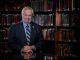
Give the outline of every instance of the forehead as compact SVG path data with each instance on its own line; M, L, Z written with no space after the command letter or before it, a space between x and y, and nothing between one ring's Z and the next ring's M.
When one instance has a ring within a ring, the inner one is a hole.
M32 14L32 10L30 9L28 9L23 11L25 12L23 13L28 14Z

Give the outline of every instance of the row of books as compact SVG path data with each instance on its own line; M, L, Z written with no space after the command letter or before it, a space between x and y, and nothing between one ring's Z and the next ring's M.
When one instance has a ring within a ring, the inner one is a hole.
M9 28L5 28L4 26L2 33L3 31L3 37L4 35L3 40L7 40L8 38L8 36Z
M0 20L0 25L11 25L19 22L20 20L21 22L21 15L19 14L2 14L1 16L0 14L0 18L1 22ZM53 14L48 14L50 15L35 15L32 17L32 21L42 26L53 26Z
M29 0L22 0L24 1L20 1L17 3L18 2L12 3L6 3L0 4L0 11L21 11L23 7L27 6L29 4Z
M74 46L67 44L58 44L57 43L56 48L55 54L59 56L77 56L76 53L76 48Z
M61 13L63 14L59 14L58 13L59 17L60 18L56 17L60 20L57 20L61 22L59 22L60 24L60 26L79 26L80 24L80 17L79 19L80 15L80 14L69 14ZM58 24L58 23L57 22L57 24Z
M53 18L53 14L48 14L50 15L36 15L32 17L32 20L36 23L42 26L53 26L54 19Z
M67 29L61 29L59 35L59 41L70 42L76 42L77 40L76 39L75 32L76 32L78 31Z
M27 6L27 5L31 5L31 6L34 10L35 11L53 11L54 2L52 1L46 0L48 1L44 0L39 1L37 0L38 1L34 0L30 0L32 1L26 0L20 2L13 4L15 3L11 3L7 4L9 3L4 4L3 3L1 7L0 5L1 10L0 8L0 11L21 11L23 7ZM31 4L29 4L29 3L30 3Z
M0 30L0 42L3 38L3 32L2 31L4 30Z
M7 50L8 48L7 42L2 42L0 48L0 53L7 53L9 51Z
M80 10L80 0L57 0L57 10L62 11L71 11Z
M20 21L21 19L21 15L19 14L2 14L1 16L0 14L0 18L1 22L0 20L0 25L11 25L16 23Z
M45 40L54 40L55 33L55 29L53 28L49 28L51 29L44 29L42 30L43 34L44 41Z
M54 57L52 56L45 55L44 58L44 60L54 60Z
M31 1L31 6L34 10L35 11L53 11L54 2L49 0L40 0L42 1L38 0L31 0L30 3Z

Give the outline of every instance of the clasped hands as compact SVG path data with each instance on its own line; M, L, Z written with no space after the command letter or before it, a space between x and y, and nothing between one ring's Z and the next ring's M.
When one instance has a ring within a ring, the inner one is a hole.
M24 46L21 50L21 55L25 58L23 59L27 59L31 58L31 57L33 53L33 49L35 49L35 46L31 46L28 45Z

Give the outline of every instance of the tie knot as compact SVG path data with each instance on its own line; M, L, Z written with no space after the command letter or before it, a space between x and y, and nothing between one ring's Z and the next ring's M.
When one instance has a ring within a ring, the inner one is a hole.
M29 28L29 24L27 24L26 27Z
M30 32L31 30L29 24L26 25L26 30Z

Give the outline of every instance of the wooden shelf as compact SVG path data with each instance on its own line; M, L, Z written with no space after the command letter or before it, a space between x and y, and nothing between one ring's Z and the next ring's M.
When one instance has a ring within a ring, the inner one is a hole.
M50 11L42 11L40 12L39 10L38 12L34 12L34 14L54 14L56 12Z
M71 55L67 56L58 56L57 55L56 60L74 60L78 59L78 56L76 55Z
M21 10L17 11L0 11L1 14L21 14ZM34 12L34 14L54 14L54 12L52 11L37 11L39 12Z
M0 11L0 14L21 14L21 11Z
M73 41L56 41L57 44L76 44L78 42L75 40Z
M47 28L47 29L51 28L55 28L55 26L40 26L44 29Z
M80 29L80 26L57 26L57 28L66 29Z
M56 11L60 14L62 13L69 14L80 14L80 10L76 10L78 11Z

